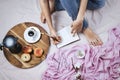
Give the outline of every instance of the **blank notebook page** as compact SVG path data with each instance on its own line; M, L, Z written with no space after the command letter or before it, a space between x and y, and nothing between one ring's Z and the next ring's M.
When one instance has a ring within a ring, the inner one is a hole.
M57 45L58 49L59 48L71 43L80 39L77 33L76 35L75 33L74 37L72 33L71 35L71 27L70 26L66 26L66 27L58 31L58 34L61 38L61 42L58 44Z

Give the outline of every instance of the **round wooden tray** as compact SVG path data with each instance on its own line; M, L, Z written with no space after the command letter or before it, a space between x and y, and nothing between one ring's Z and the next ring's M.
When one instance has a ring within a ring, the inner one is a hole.
M29 44L31 43L26 42L23 37L24 37L24 32L26 29L27 28L31 26L37 27L42 33L47 33L42 27L37 24L30 22L24 22L26 23L21 23L15 26L11 29L10 29L6 35L6 36L8 35L12 35L18 38L18 42L23 46L21 47L28 45L32 46L33 49L41 47L39 48L41 48L45 51L44 52L42 56L42 57L39 58L34 56L34 54L31 54L31 58L32 57L30 61L28 62L23 62L21 59L21 55L23 54L22 50L21 52L17 54L11 53L8 49L4 47L3 50L5 56L10 63L17 67L27 69L25 68L30 68L35 66L42 62L46 57L50 46L50 38L46 35L41 35L41 37L39 41L35 43Z

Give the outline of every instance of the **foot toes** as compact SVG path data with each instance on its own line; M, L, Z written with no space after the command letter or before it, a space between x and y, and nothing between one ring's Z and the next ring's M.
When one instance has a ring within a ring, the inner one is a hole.
M94 46L97 44L93 41L91 41L90 44Z
M98 45L102 45L104 43L100 40L102 39L97 38L96 40L97 40Z
M86 28L83 32L91 45L96 46L104 44L103 43L99 37L99 36L94 33L90 28Z
M93 40L91 40L90 42L90 46L91 45L95 46L102 45L102 41L97 39Z

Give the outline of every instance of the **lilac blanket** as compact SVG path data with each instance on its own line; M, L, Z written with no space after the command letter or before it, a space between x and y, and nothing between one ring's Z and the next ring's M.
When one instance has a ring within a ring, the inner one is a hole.
M72 48L66 50L62 49L60 49L53 54L54 55L49 55L47 59L46 60L48 64L48 68L42 76L42 80L81 80L78 78L81 78L83 80L116 80L119 76L120 78L120 69L119 71L120 65L120 26L119 26L115 28L114 27L111 31L110 29L109 32L108 41L101 46L94 47L90 47L88 44L84 44L72 47ZM85 52L85 57L83 58L78 58L77 54L79 50L80 52L81 50ZM77 64L77 68L76 66Z

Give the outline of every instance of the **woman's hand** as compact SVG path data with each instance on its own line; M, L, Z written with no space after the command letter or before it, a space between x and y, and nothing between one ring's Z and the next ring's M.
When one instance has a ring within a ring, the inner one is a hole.
M61 37L57 35L56 31L53 29L51 31L50 29L50 34L53 41L53 45L54 43L55 45L59 43L61 41Z
M77 33L82 31L83 21L84 20L78 20L80 21L75 20L74 22L73 20L71 33L74 35Z

